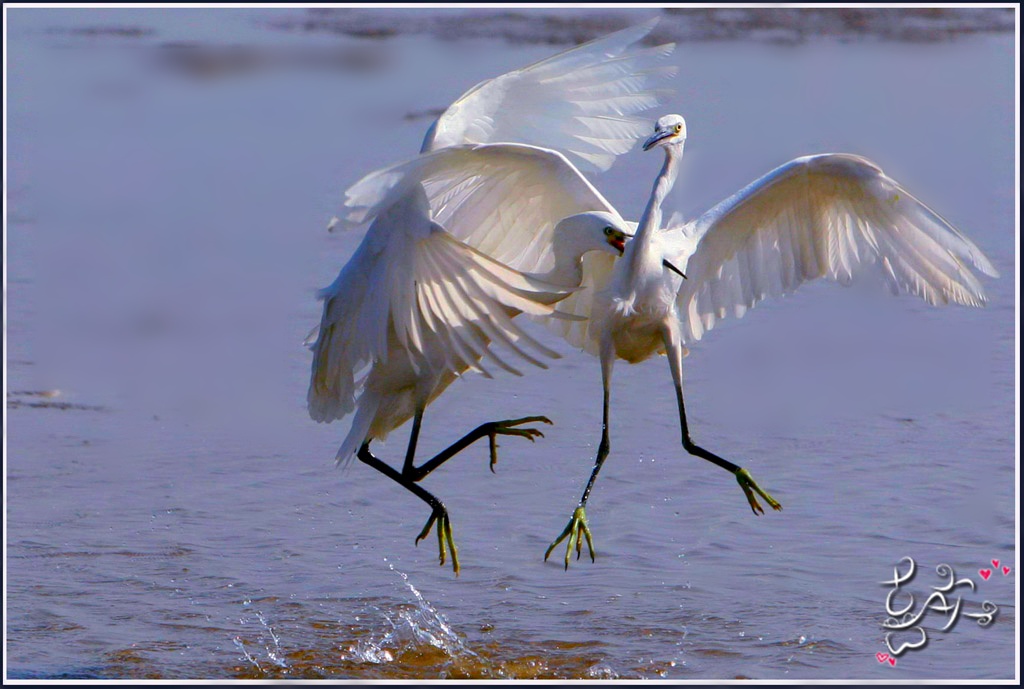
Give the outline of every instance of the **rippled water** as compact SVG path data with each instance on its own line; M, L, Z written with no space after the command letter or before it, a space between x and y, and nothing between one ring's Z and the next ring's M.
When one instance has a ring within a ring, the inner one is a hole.
M344 187L369 170L414 153L430 116L473 83L555 52L560 46L402 34L379 40L323 32L299 10L8 10L6 674L14 678L865 678L1013 678L1016 666L1014 38L1005 31L915 43L857 40L685 42L676 51L678 94L667 109L685 114L691 134L674 204L692 215L778 164L803 153L841 150L867 155L973 238L1003 274L986 282L987 309L933 309L915 301L815 284L711 332L684 362L691 429L696 441L748 467L786 510L754 518L731 477L679 449L672 388L664 360L615 368L611 455L588 506L598 561L543 562L543 551L567 520L588 474L601 425L597 362L562 345L565 357L548 371L494 381L467 376L428 410L420 448L439 449L482 421L544 413L556 421L539 443L503 439L496 476L487 470L487 447L470 448L424 483L448 504L463 566L460 577L438 564L435 542L412 543L428 514L420 502L361 464L339 471L332 460L346 425L316 425L304 412L309 356L300 341L320 316L313 292L331 281L360 238L324 232ZM929 646L882 664L886 581L906 555L918 562L917 593L941 583L933 568L946 562L977 585L962 595L967 612L991 599L1000 613L988 628L965 619L946 633L940 615L928 622ZM660 160L634 152L597 183L627 217L638 217ZM379 453L396 462L407 438L404 428ZM1012 569L980 578L992 558Z

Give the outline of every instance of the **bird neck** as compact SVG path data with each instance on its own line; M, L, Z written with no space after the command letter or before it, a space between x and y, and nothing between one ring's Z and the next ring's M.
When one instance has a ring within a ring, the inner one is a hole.
M549 271L535 276L550 284L562 287L578 287L583 280L582 263L582 254L579 248L577 239L571 231L555 231L552 242L552 250L554 258L554 265Z
M653 185L652 193L639 223L635 237L627 244L627 248L632 248L632 263L635 267L638 262L642 261L650 246L654 234L661 226L662 215L661 206L676 181L678 170L678 163L682 156L682 145L677 145L664 146L665 154L665 159L661 170Z

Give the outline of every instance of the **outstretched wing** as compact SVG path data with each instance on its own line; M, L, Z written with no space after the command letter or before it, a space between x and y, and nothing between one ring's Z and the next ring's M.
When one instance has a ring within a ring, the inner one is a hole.
M438 379L447 372L460 373L470 367L488 375L483 359L513 373L520 373L501 356L508 351L541 368L546 365L522 346L525 342L542 355L559 356L530 337L511 318L517 311L539 316L553 313L553 304L572 292L537 280L504 266L455 238L431 218L426 195L421 185L413 184L379 211L360 246L333 284L319 293L325 302L320 327L311 347L314 353L308 399L310 415L319 422L342 418L353 410L362 372L373 363L389 364L398 359L399 369L410 368L427 380Z
M846 285L864 273L886 281L893 293L911 293L933 304L956 303L977 306L985 304L985 292L970 267L994 277L999 274L979 249L967 238L865 158L846 154L826 154L799 158L777 168L711 209L689 226L679 229L696 249L684 264L688 279L683 281L677 301L685 339L697 340L720 319L732 314L739 317L766 297L788 293L810 279L826 277Z
M371 221L386 207L405 194L410 186L421 185L426 191L432 217L455 237L497 261L525 273L545 272L553 267L552 235L556 224L567 216L588 211L603 211L618 215L613 207L560 152L519 144L489 144L446 147L372 173L347 189L344 213L345 222L356 225Z
M616 157L630 150L650 128L650 120L634 116L659 105L667 92L652 88L659 80L674 75L674 68L661 64L675 47L671 43L651 48L630 48L652 30L657 22L655 18L641 24L604 36L526 67L480 83L457 99L432 125L424 141L422 152L468 143L517 142L564 151L585 170L602 171L609 168Z

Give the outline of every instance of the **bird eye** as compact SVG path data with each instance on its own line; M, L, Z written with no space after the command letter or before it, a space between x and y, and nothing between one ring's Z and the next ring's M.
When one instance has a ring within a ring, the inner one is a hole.
M604 232L605 236L612 236L614 230L613 228L609 226L604 228Z
M678 133L680 132L682 128L682 124L676 124L675 127L675 132Z

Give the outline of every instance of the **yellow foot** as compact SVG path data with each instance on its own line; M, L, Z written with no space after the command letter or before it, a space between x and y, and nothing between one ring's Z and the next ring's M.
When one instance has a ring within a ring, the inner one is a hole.
M446 563L446 543L451 552L452 565L455 575L458 576L460 570L457 549L453 540L449 518L446 509L442 506L433 511L421 532L414 541L416 545L428 535L435 521L437 522L437 532L439 547L439 558L441 567Z
M592 540L592 535L589 528L584 507L580 505L575 510L572 517L563 531L547 550L544 557L545 562L553 550L564 539L569 538L565 558L565 569L567 570L572 552L575 548L578 560L581 554L583 540L585 537L592 562L595 562L595 553Z
M752 509L755 514L764 514L764 510L754 495L755 492L765 499L772 508L777 511L781 511L783 506L775 500L755 482L747 469L740 469L735 472L736 479L743 491Z
M540 430L533 428L515 428L515 426L526 423L544 423L554 425L551 420L543 416L531 416L518 419L493 422L486 425L490 443L490 468L493 474L497 460L497 446L496 439L497 435L507 435L525 437L534 443L535 437L545 437Z

